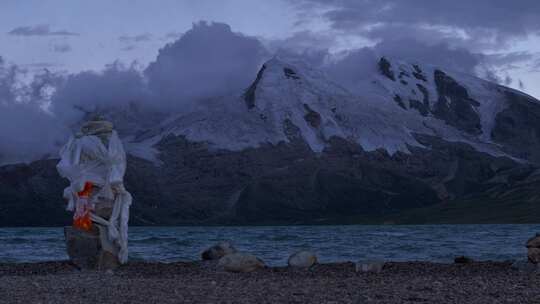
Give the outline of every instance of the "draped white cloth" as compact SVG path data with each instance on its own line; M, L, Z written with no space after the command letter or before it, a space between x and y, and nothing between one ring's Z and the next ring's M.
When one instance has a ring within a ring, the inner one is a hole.
M78 192L82 191L86 182L91 182L102 190L95 197L102 197L114 200L113 210L110 219L106 220L94 214L90 214L92 221L107 227L108 240L119 247L118 256L119 261L123 264L127 262L128 254L127 238L128 232L129 209L133 198L123 185L123 179L126 168L126 155L121 142L116 132L112 131L107 148L97 136L91 135L72 136L60 152L61 159L57 166L58 173L70 181L70 185L64 191L64 198L68 200L67 210L73 211L78 198Z

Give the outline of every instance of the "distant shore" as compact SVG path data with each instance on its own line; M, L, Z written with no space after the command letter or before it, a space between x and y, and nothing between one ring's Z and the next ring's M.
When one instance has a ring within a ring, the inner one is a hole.
M40 263L0 264L0 303L218 303L513 303L540 303L540 273L527 273L512 268L510 262L477 262L469 264L445 264L425 262L411 262L387 263L381 273L356 273L354 263L319 264L306 271L284 267L271 267L250 273L230 273L218 270L212 264L200 262L160 263L132 262L112 272L80 271L68 262L45 262Z

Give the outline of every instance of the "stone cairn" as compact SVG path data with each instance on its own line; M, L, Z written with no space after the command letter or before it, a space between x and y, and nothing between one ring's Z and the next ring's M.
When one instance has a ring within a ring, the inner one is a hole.
M62 159L57 167L61 175L69 179L72 185L64 190L64 197L70 201L71 206L68 205L68 210L75 210L74 222L73 226L65 226L64 231L68 256L73 264L82 269L113 270L122 262L119 258L120 247L117 242L112 242L109 237L107 223L111 219L116 197L122 193L126 193L121 180L123 176L123 169L120 170L119 182L109 185L107 181L105 186L93 185L84 188L85 194L90 206L84 219L78 218L79 206L73 207L80 199L83 192L73 192L70 187L77 184L76 176L71 173L77 165L83 166L92 162L104 166L102 171L107 172L107 160L96 159L94 151L86 151L83 144L78 158L71 158L69 153L61 153ZM110 150L109 141L113 132L112 123L105 121L101 118L96 118L83 125L80 132L70 140L64 149L68 152L79 151L73 148L78 140L86 136L95 136L102 142L104 147ZM94 216L100 217L105 223L95 223ZM125 153L120 147L120 160L122 160L122 153L125 167ZM102 191L105 187L109 187L108 195L104 195L104 191ZM111 177L104 174L103 179L107 180ZM118 140L115 133L113 140ZM106 154L100 157L108 158Z

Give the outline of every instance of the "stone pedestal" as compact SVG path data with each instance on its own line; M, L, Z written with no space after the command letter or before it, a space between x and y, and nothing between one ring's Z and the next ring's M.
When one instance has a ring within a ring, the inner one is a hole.
M91 269L104 270L115 269L119 264L116 254L117 253L106 250L107 245L102 243L100 237L100 232L96 224L94 225L91 231L85 231L69 226L64 227L64 231L66 242L67 253L73 263L78 267L82 269Z

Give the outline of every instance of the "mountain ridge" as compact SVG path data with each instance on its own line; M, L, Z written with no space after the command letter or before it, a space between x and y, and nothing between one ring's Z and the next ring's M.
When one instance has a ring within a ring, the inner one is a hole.
M131 114L105 113L124 132L123 139L129 156L126 184L135 197L132 223L151 225L208 224L230 224L407 222L433 212L442 212L440 206L470 206L474 211L474 202L500 202L496 206L529 205L540 200L538 169L540 141L540 103L528 95L477 78L433 67L396 61L383 57L373 64L374 75L358 81L355 87L347 89L333 82L321 71L298 64L291 64L275 58L264 64L249 87L239 94L204 100L182 113L165 117L157 115L140 128ZM50 214L50 224L65 223L66 217L62 212L61 187L64 183L56 174L53 159L33 163L0 167L0 194L5 212L0 221L4 225L21 225L13 216L22 208L42 208L41 213ZM540 221L540 214L525 208L516 208L528 214L514 215L517 221ZM496 209L491 218L510 223L503 210ZM44 224L34 215L25 215L24 222Z

